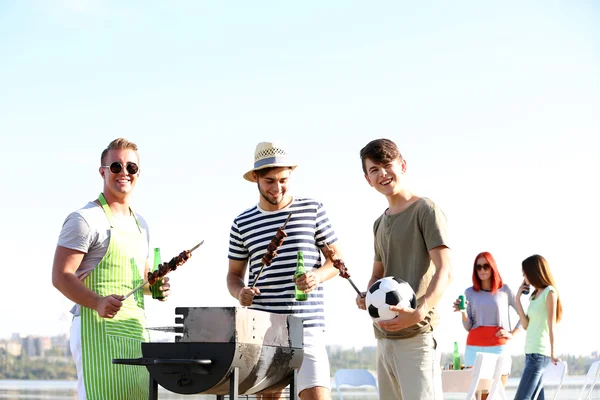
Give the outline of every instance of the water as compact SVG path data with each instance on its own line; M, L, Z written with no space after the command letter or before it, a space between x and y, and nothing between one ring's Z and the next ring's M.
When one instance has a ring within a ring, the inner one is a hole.
M76 400L76 381L45 381L23 380L0 380L0 400L18 400L22 399L39 400ZM576 377L567 377L559 393L558 399L577 399L586 377ZM216 395L201 395L189 396L172 393L161 388L158 399L165 400L201 399L205 400L216 399ZM344 399L365 399L377 399L376 393L368 389L363 390L350 388L343 390ZM507 384L507 398L512 399L518 386L519 378L510 378ZM444 400L464 399L464 394L449 394L444 395ZM592 399L600 400L600 387L595 387ZM547 385L546 398L552 398L554 392L552 387ZM339 399L334 388L331 395L333 400ZM240 396L243 400L246 396Z

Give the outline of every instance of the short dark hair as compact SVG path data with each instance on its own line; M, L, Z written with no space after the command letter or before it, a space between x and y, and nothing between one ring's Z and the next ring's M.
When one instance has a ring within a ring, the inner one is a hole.
M106 149L104 149L101 155L101 164L103 165L105 162L105 158L109 150L125 149L129 149L133 150L137 153L138 148L136 144L127 140L123 138L117 138L109 143Z
M377 139L370 142L364 147L361 149L360 154L363 172L367 175L366 166L366 160L369 159L373 162L379 164L386 164L395 160L398 159L402 160L402 156L398 148L394 142L388 139Z
M276 166L272 167L269 167L253 171L256 173L257 177L261 178L265 176L270 172L274 170L279 168L283 168L292 169L291 167L281 167Z

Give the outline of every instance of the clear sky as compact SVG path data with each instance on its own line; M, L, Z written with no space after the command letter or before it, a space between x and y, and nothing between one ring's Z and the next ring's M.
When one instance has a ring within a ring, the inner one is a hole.
M132 206L150 222L152 241L167 259L203 239L205 244L184 267L171 274L173 294L167 303L150 302L147 311L150 326L173 324L175 306L235 305L226 288L228 233L234 217L258 201L257 189L241 177L252 166L254 147L259 141L282 141L301 165L293 173L291 191L323 201L344 249L346 264L356 285L366 290L372 263L372 224L388 203L364 181L357 152L369 141L382 136L396 141L408 163L408 179L413 189L438 203L449 219L455 279L439 307L443 319L437 335L443 351L449 351L455 339L463 346L466 334L450 304L470 283L473 258L484 249L496 256L504 281L515 289L521 281L521 260L536 252L548 258L564 303L564 320L560 325L559 352L582 353L598 350L596 293L600 267L597 256L600 220L597 185L600 168L600 5L592 1L513 3L447 2L419 5L390 2L333 1L329 2L178 2L62 0L0 3L0 123L2 171L0 244L4 258L0 338L13 333L52 335L68 331L70 303L51 284L52 259L61 225L67 215L96 197L103 187L98 171L100 151L113 139L122 136L139 144L142 170ZM354 293L349 283L338 277L328 283L328 343L349 346L375 345L368 315L355 308ZM523 337L514 340L512 352L522 352Z

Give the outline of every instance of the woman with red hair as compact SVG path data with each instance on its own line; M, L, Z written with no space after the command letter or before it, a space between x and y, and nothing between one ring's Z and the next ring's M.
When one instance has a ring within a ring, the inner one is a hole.
M511 368L510 357L506 352L506 344L521 328L520 320L511 331L509 317L509 306L517 311L517 306L514 293L502 280L494 258L489 252L482 252L477 255L474 262L472 278L473 286L465 290L466 304L466 309L459 309L459 299L454 304L454 310L461 313L464 328L469 332L465 352L465 366L473 366L475 361L477 352L483 352L506 355L506 360L502 378L503 383L505 386Z

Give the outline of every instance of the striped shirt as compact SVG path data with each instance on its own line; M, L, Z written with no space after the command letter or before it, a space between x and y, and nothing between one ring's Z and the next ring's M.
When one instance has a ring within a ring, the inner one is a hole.
M321 255L319 247L336 242L337 238L322 204L311 198L295 198L288 207L275 211L264 211L257 205L245 211L235 219L231 228L228 258L241 261L248 260L249 266L249 285L253 284L262 266L261 259L265 254L269 243L291 212L292 216L285 229L287 234L271 265L265 267L256 284L262 294L255 297L250 308L280 314L297 314L303 318L305 330L323 331L325 327L324 308L324 288L320 284L317 290L310 292L307 301L297 302L295 298L293 278L296 267L297 252L302 251L304 256L304 263L307 272L321 267Z

